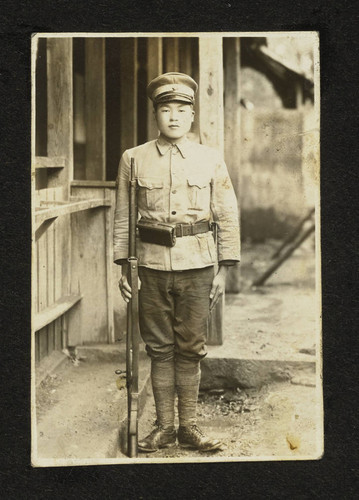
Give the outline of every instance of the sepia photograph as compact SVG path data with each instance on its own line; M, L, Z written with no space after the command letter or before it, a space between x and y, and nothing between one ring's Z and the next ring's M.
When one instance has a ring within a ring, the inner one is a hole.
M95 33L38 33L32 36L32 207L31 462L34 467L122 464L319 460L324 452L322 373L320 209L320 85L319 34L313 31L265 32Z

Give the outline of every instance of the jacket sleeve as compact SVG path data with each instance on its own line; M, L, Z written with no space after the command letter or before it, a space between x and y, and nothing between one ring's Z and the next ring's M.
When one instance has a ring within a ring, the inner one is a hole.
M114 262L119 263L128 257L128 238L129 216L129 181L130 169L129 156L127 151L125 151L120 161L116 182L117 186L116 193L116 202L114 218L114 229L113 233L114 253Z
M223 160L218 158L215 168L214 175L212 180L211 209L213 220L217 223L218 227L217 237L218 241L218 261L240 261L240 237L239 220L237 200L227 168Z

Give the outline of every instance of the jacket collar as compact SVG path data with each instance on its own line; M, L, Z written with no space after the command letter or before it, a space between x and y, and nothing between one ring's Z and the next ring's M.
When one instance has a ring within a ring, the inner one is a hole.
M171 143L167 141L160 135L156 141L156 145L159 152L162 156L166 154L171 148L176 147L177 147L183 158L186 158L187 153L191 143L187 137L185 136L180 139L174 144Z

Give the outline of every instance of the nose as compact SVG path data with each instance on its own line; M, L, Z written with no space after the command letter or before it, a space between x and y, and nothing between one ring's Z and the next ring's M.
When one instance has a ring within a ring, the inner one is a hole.
M178 112L176 110L172 110L174 111L171 111L170 118L171 121L177 121L178 119Z

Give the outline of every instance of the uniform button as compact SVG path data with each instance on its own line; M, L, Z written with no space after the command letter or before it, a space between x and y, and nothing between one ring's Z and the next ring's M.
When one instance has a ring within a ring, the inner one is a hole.
M172 215L176 215L176 211L172 211L171 213Z
M172 194L176 194L177 192L178 191L174 190L173 189Z

